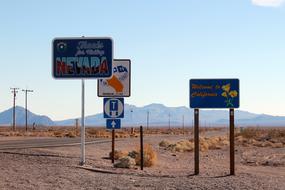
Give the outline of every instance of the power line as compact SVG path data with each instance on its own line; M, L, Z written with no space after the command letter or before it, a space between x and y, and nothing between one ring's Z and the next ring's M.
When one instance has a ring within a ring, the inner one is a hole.
M15 106L16 102L15 104L16 96L17 92L18 93L19 88L17 88L13 87L15 88L11 88L9 89L13 91L11 91L13 94L13 120L12 124L13 122L12 127L15 132L16 126L16 121L15 116L16 118L15 108L16 104Z
M25 113L26 121L25 123L26 127L26 132L28 129L28 116L27 109L28 111L27 104L27 96L28 92L33 92L33 90L25 89L21 90L24 92L25 92L25 107L26 115Z

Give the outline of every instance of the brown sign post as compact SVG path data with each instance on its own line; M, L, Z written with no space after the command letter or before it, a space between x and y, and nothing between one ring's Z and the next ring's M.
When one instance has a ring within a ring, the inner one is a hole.
M115 129L112 129L112 157L111 155L112 159L112 163L114 163L114 158L115 160L114 156L115 152Z
M230 137L229 135L230 143L230 175L235 175L235 153L234 136L234 109L231 108L230 111Z
M199 109L194 109L194 165L195 175L198 175L199 173Z
M144 160L144 153L143 138L143 126L140 126L140 152L141 150L140 157L141 155L140 162L141 160L140 164L141 170L143 170Z

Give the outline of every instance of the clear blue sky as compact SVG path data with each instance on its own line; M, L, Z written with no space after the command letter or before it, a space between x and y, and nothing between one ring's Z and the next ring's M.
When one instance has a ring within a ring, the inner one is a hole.
M262 113L285 116L285 6L282 0L181 0L177 1L163 0L136 1L132 0L108 0L104 1L94 0L60 0L39 1L35 0L2 0L0 4L0 26L1 30L0 41L1 68L0 73L0 111L6 110L12 106L12 96L9 87L31 88L36 91L29 96L29 107L32 112L47 115L56 120L81 116L81 80L56 80L51 77L51 42L54 37L78 37L83 36L94 37L111 36L114 41L115 58L130 58L132 62L132 94L130 98L126 98L125 102L139 106L155 103L162 103L168 106L189 106L189 78L240 78L240 109L256 113ZM97 97L97 80L86 80L86 115L102 112L102 98ZM17 99L17 105L24 106L24 92L19 92Z

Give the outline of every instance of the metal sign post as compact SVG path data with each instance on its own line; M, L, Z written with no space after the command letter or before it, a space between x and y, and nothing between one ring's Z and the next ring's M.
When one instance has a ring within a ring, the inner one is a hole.
M84 114L85 106L85 82L83 78L82 80L82 107L81 124L81 158L80 165L84 165L85 163L85 112Z
M194 109L194 165L195 175L198 175L199 173L199 109Z

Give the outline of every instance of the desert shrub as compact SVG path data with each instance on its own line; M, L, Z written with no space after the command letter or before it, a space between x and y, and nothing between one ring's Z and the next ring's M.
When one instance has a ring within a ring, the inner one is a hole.
M173 152L188 152L193 150L194 148L194 143L190 141L186 140L184 140L174 143L172 143L166 140L164 140L159 143L160 148L161 147L163 147L167 150L169 150Z
M63 132L61 131L54 131L53 134L55 137L63 137Z
M237 134L236 141L241 144L245 146L251 145L259 147L272 147L274 148L281 147L282 142L285 146L285 131L284 129L280 129L272 128L274 129L268 128L246 128L241 131L241 132Z
M98 135L99 132L95 129L88 129L87 132L88 134L93 135Z
M199 141L200 141L199 144L199 150L203 152L207 151L209 148L209 144L205 138L200 138Z
M225 137L217 137L205 138L201 137L200 139L199 137L199 147L200 151L204 152L210 149L221 149L223 145L224 146L229 145L229 142L227 138ZM188 140L183 140L175 143L171 143L165 140L161 141L159 144L160 147L164 147L167 151L168 150L175 152L190 152L194 150L194 140L192 139Z
M285 138L285 130L277 129L269 129L267 135L268 138L272 139Z
M115 150L114 153L114 159L117 160L124 157L128 156L129 152L127 151ZM112 158L112 152L109 153L109 158Z
M135 159L132 158L128 156L127 156L120 158L118 162L114 164L114 167L119 168L131 168L135 167L136 164Z
M160 142L159 145L161 147L167 147L172 143L168 142L170 141L164 140Z
M150 167L154 165L157 160L157 155L155 151L153 149L151 145L147 144L144 146L143 155L144 153L143 158L143 165L146 167ZM136 164L139 165L140 165L141 159L141 154L139 150L136 152L138 152L137 156L135 158Z
M0 132L0 136L9 136L9 133L5 132Z
M138 157L139 153L140 152L134 150L130 152L129 151L128 156L134 159L137 157Z
M134 133L130 135L130 137L135 138L139 137L139 134L138 133Z
M74 138L76 137L76 133L73 131L69 131L66 135L65 133L65 137Z
M242 130L241 129L240 133L236 134L238 135L248 139L253 138L255 139L261 136L262 132L261 130L254 128L246 128Z
M191 142L187 140L186 141L184 140L185 141L180 141L176 143L175 144L175 151L180 152L186 152L193 151L194 149L194 143Z
M98 129L92 128L88 128L86 131L87 136L90 137L105 138L110 138L111 136L111 132L104 129Z

